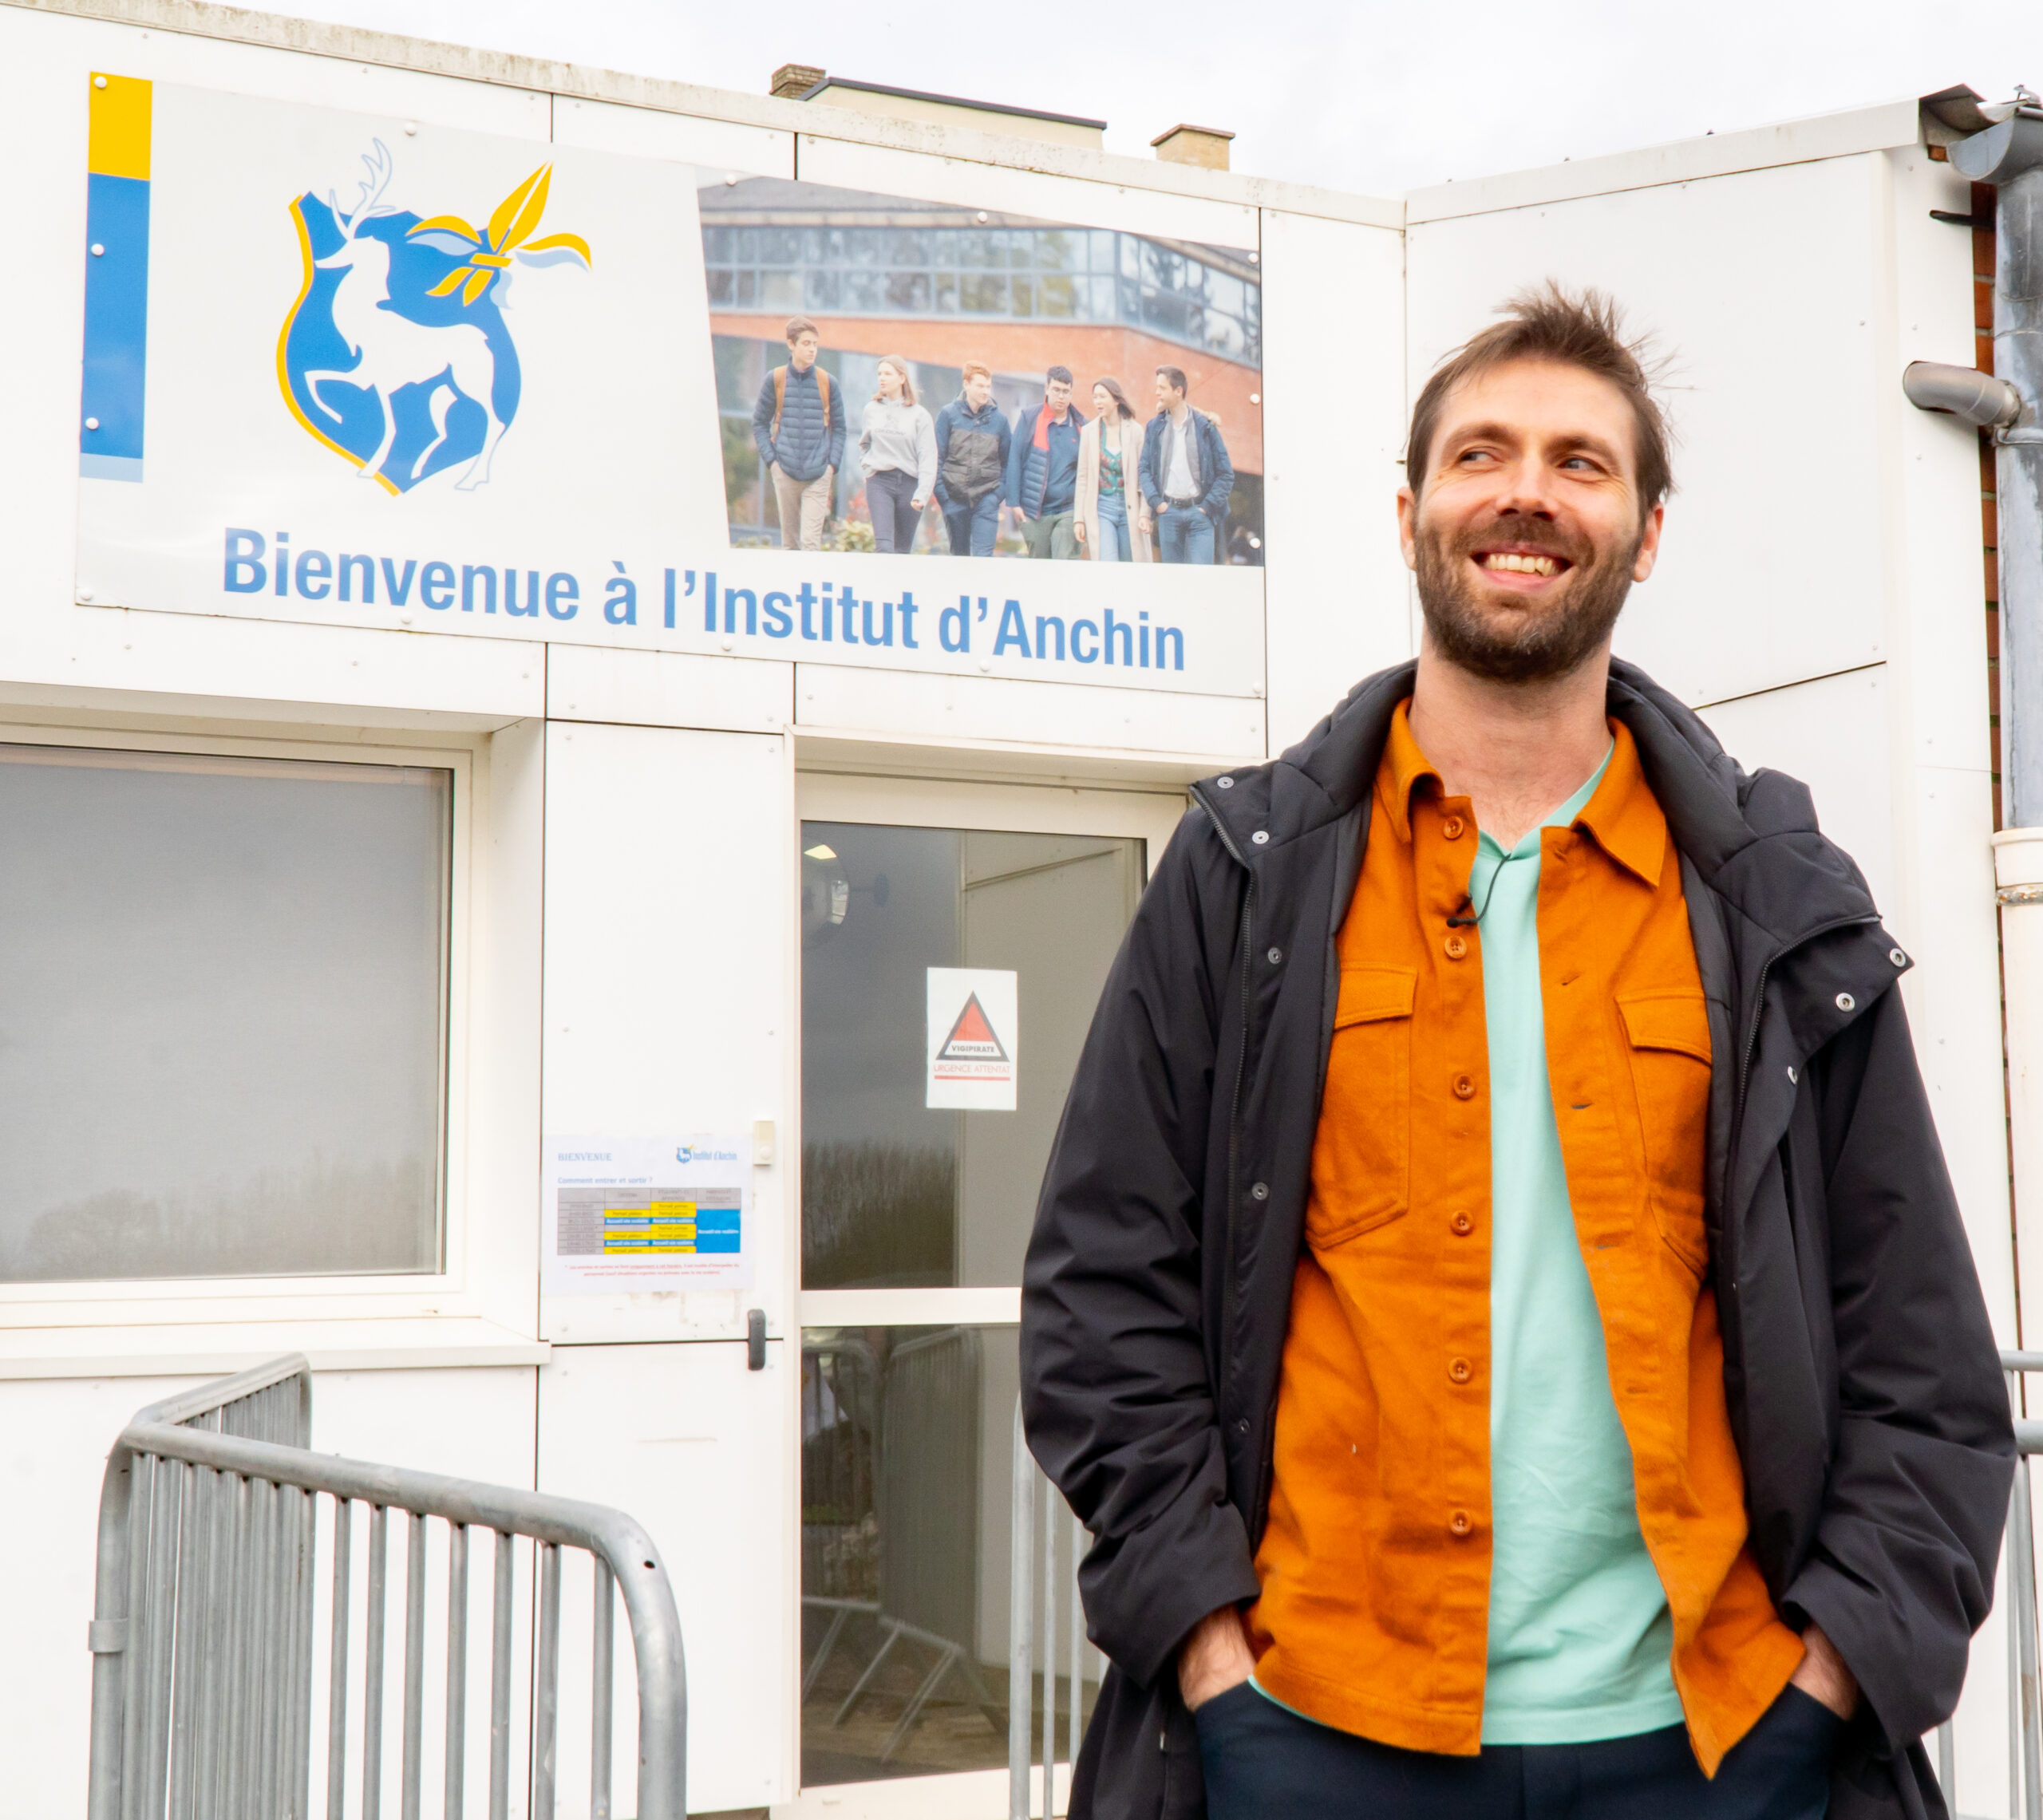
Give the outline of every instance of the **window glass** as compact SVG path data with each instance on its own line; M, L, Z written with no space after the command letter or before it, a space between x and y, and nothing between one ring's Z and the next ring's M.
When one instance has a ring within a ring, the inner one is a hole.
M802 825L804 1286L810 1289L1017 1285L1040 1182L1081 1046L1142 882L1142 843L1131 839L811 822ZM989 969L1014 976L1015 1109L931 1109L928 1080L931 969Z
M441 1142L452 774L449 771L13 746L0 748L0 1092L9 1129L0 1153L0 1279L14 1281L429 1272L441 1266Z
M801 1396L802 1616L801 1782L807 1786L1002 1767L1006 1765L1013 1514L1014 1413L1018 1387L1018 1330L955 1326L804 1329ZM1056 1601L1060 1631L1051 1665L1059 1716L1056 1750L1065 1756L1071 1696L1069 1648L1075 1530L1059 1501ZM1081 1723L1097 1696L1101 1659L1089 1646L1080 1652ZM1039 1673L1033 1689L1031 1750L1040 1763L1043 1692ZM1033 1607L1041 1606L1041 1557L1032 1561Z

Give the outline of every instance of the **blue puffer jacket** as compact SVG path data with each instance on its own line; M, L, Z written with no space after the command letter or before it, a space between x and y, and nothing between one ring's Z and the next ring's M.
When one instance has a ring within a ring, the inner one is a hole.
M1048 425L1046 452L1033 446L1037 412L1022 411L1013 428L1006 491L1006 502L1030 520L1070 511L1074 504L1080 436L1088 420L1073 407L1067 405L1063 420Z
M827 413L818 381L819 368L814 365L804 373L788 363L777 436L775 433L776 368L766 373L752 417L753 434L763 465L778 464L790 479L804 484L841 466L846 433L841 385L831 379Z
M1218 426L1205 414L1194 409L1189 413L1197 431L1196 449L1199 491L1199 505L1217 527L1225 523L1234 481L1234 471ZM1163 503L1164 433L1170 421L1168 414L1160 411L1147 424L1140 465L1140 485L1152 512Z

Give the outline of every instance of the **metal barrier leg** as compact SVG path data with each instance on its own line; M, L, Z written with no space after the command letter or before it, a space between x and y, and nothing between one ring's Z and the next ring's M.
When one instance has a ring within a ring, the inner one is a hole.
M382 1740L385 1713L385 1671L386 1655L387 1571L387 1507L372 1506L369 1530L366 1632L362 1820L380 1820L382 1782Z
M1042 1479L1042 1579L1039 1644L1042 1665L1043 1707L1041 1724L1042 1816L1047 1820L1054 1812L1053 1794L1057 1702L1057 1515L1058 1500L1055 1488Z
M464 1810L465 1713L468 1587L468 1559L469 1530L466 1524L453 1524L449 1530L449 1624L446 1665L446 1732L443 1820L460 1820Z
M2016 1557L2012 1616L2018 1632L2017 1668L2021 1768L2020 1786L2024 1820L2043 1820L2043 1736L2039 1736L2037 1642L2037 1605L2029 1478L2026 1456L2017 1459L2011 1504L2008 1544Z
M330 1661L327 1820L345 1820L348 1650L350 1599L352 1501L337 1498L334 1502L334 1568L332 1598L333 1620Z
M558 1545L543 1543L538 1546L539 1614L536 1648L531 1805L533 1820L555 1820L556 1804L556 1766L560 1592L560 1552Z
M1067 1583L1069 1593L1069 1708L1067 1760L1074 1777L1083 1728L1083 1673L1085 1636L1077 1574L1085 1533L1075 1514L1069 1514L1071 1573Z
M608 1565L599 1559L594 1561L592 1661L591 1820L611 1820L612 1751L614 1732L612 1700L613 1644L613 1577Z
M1033 1462L1026 1448L1019 1398L1014 1411L1012 1455L1009 1704L1010 1820L1029 1820L1030 1804L1030 1754L1033 1679L1030 1633L1033 1603L1031 1583L1033 1556Z
M508 1532L495 1532L492 1657L492 1694L490 1745L489 1820L506 1820L508 1810L513 1607L515 1559L513 1537Z
M401 1820L421 1820L421 1803L425 1606L426 1556L425 1518L421 1514L409 1513L408 1530L404 1702L401 1796Z

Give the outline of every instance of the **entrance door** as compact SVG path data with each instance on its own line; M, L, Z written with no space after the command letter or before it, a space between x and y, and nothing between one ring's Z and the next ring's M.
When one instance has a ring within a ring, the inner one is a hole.
M1009 1565L1020 1273L1044 1167L1097 1000L1152 865L1184 803L1181 795L954 787L816 776L801 789L802 1005L801 1812L994 1820L1006 1813ZM1091 1654L1077 1692L1083 1706L1097 1685L1097 1659ZM1073 1690L1061 1675L1058 1706L1068 1713Z

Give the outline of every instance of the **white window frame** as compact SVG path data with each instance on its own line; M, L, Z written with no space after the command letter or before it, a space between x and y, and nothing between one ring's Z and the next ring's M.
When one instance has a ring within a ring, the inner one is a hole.
M1153 878L1168 841L1187 805L1184 790L1174 784L1136 788L939 780L848 772L797 770L796 794L797 826L812 821L1143 839L1145 844L1144 882ZM801 1701L788 1702L797 1797L776 1812L796 1820L849 1815L870 1820L1006 1820L1009 1788L1006 1769L937 1773L839 1785L801 1785L799 1771ZM1020 1287L797 1290L799 1328L915 1325L1014 1328L1019 1324ZM797 1175L790 1198L791 1250L797 1285L800 1265L800 1092L796 1085L793 1139L783 1153ZM800 1585L799 1419L791 1422L790 1493L796 1503L789 1584ZM794 1661L800 1664L800 1602L793 1601ZM790 1403L799 1399L800 1372L788 1372ZM1061 1794L1069 1771L1060 1768Z
M0 720L0 744L172 754L226 760L260 759L433 768L452 772L442 1074L441 1269L429 1273L372 1275L228 1277L0 1284L0 1331L34 1328L93 1328L374 1319L484 1314L471 1293L471 1246L483 1240L469 1203L471 964L474 847L485 810L487 734L404 732L385 739L340 740L312 732L302 738L118 725L86 727Z

